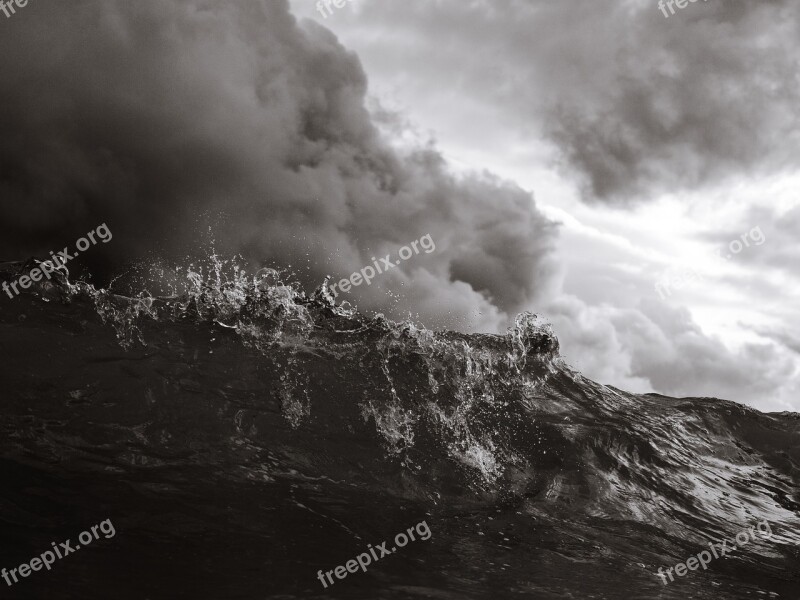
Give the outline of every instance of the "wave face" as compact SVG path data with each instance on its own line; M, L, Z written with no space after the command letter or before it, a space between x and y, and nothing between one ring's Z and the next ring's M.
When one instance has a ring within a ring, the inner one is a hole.
M532 314L521 314L506 335L470 335L431 331L337 305L325 284L309 297L268 269L250 278L241 269L216 262L206 269L188 269L188 287L172 297L122 296L59 276L16 298L0 300L3 400L0 435L2 486L2 566L12 568L107 518L118 531L9 589L13 597L108 598L570 598L797 598L800 579L800 414L765 414L725 400L629 394L588 380L562 362L554 333ZM433 534L324 589L317 576L424 520ZM665 585L658 573L766 520L772 534ZM0 264L0 281L14 278L31 264Z

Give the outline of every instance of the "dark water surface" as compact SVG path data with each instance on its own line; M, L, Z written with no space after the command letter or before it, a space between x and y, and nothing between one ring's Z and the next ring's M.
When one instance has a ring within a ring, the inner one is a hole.
M262 280L195 278L188 293L169 299L132 299L65 282L0 302L2 413L0 420L0 566L10 570L109 518L116 530L10 587L0 580L4 598L119 599L408 598L576 598L639 599L800 598L800 415L764 414L728 401L629 394L585 379L560 361L555 337L531 315L523 315L505 337L438 333L357 314L331 304L323 288L310 299L267 274ZM765 520L772 534L665 585L657 573ZM317 577L386 540L424 521L432 532L325 589ZM0 272L9 278L20 265L6 265Z

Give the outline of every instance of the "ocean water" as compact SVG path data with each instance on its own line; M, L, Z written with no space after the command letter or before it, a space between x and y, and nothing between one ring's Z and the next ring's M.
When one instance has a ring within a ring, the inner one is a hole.
M338 305L324 284L310 297L269 269L250 277L237 267L215 261L205 269L190 267L182 290L172 295L117 294L60 276L16 298L0 298L2 408L0 426L0 566L10 570L105 519L113 521L115 536L99 539L11 586L0 580L4 598L233 599L357 598L370 599L572 598L577 599L800 598L800 414L765 414L726 400L632 394L588 380L560 359L556 334L533 314L522 314L506 335L472 335L432 331ZM670 582L658 573L760 523L771 532ZM325 587L319 577L385 541L395 551ZM395 536L424 521L431 535L397 548ZM0 281L16 278L30 263L0 264Z

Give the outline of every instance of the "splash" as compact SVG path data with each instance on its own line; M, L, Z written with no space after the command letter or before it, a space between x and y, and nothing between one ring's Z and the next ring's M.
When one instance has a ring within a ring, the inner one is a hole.
M520 398L532 392L554 369L559 344L549 327L531 313L520 314L505 336L473 336L433 332L410 322L393 322L378 314L370 318L359 314L346 303L338 304L326 280L309 296L277 270L266 268L249 275L247 265L237 258L223 260L214 252L206 260L175 271L184 273L184 280L173 284L182 293L157 297L144 290L130 297L81 282L72 285L65 275L63 289L67 303L82 298L89 299L103 322L114 329L119 345L127 350L148 344L146 330L152 336L161 323L191 323L233 332L244 347L258 351L280 375L273 392L288 423L296 430L309 421L316 401L311 386L309 357L335 355L346 365L358 360L364 369L364 386L358 408L364 422L370 423L383 442L385 453L413 466L412 453L432 442L450 460L477 476L476 482L494 483L518 457L498 428L488 425L480 415L512 408L508 393L510 382ZM424 388L408 387L409 374L428 384Z

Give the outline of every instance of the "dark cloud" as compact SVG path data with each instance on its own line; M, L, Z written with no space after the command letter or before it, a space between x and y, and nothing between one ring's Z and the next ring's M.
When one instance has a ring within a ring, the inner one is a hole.
M447 91L442 92L441 104L458 94L497 110L505 120L514 120L524 144L541 137L556 145L565 172L580 179L587 200L614 202L645 201L665 191L693 189L732 177L757 175L794 168L800 147L800 83L798 65L800 50L800 5L793 0L711 0L693 3L666 19L653 0L602 2L595 0L509 0L373 2L367 0L351 26L371 29L370 48L382 55L369 59L412 85L415 78L437 81L447 75ZM383 27L385 36L374 34Z
M105 221L114 233L114 241L87 254L103 272L149 252L190 253L198 247L198 234L211 222L219 249L281 266L302 267L305 284L318 284L326 273L341 278L405 244L430 233L438 251L408 261L368 287L361 287L350 296L361 306L377 308L386 303L385 289L405 283L393 312L412 310L437 322L461 318L463 327L497 327L508 315L531 306L540 280L549 276L549 251L556 233L525 191L486 175L454 176L434 148L396 151L378 130L365 107L367 80L356 56L343 48L329 31L309 21L298 25L285 0L233 1L76 0L68 3L39 0L4 22L0 43L0 253L12 257L59 248Z
M563 88L557 101L546 107L551 116L545 131L559 144L570 164L586 175L592 197L603 199L641 199L665 190L691 189L737 175L750 175L789 167L798 150L800 88L797 80L798 6L795 2L713 2L692 4L666 20L651 1L632 11L620 3L612 10L604 3L595 3L592 17L600 25L592 35L573 40L585 60L581 68L563 53L554 72L572 71L572 78L557 76L556 87ZM590 77L576 83L579 68L602 69L603 80ZM564 10L564 18L576 17L579 9L589 9L586 1Z

